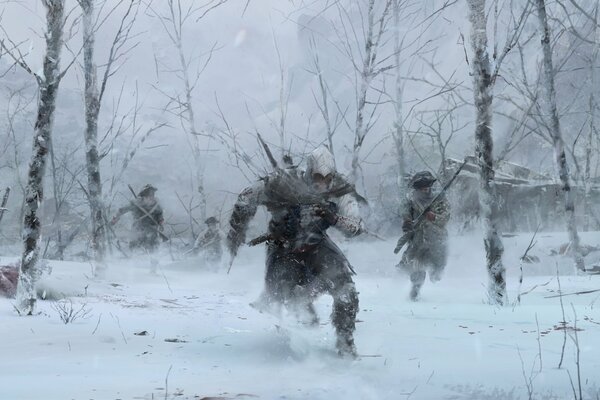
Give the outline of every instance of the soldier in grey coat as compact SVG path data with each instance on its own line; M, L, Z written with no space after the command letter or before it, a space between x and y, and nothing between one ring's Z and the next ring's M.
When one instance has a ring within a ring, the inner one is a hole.
M163 224L164 220L163 215L163 211L155 196L157 189L153 186L149 184L144 186L135 199L131 200L129 204L123 207L119 208L117 213L113 218L111 222L114 226L122 215L132 212L134 220L132 227L134 234L134 238L130 241L129 246L132 249L142 249L148 252L152 252L158 247L159 241L159 236L164 237L161 233L164 229Z
M333 156L325 147L319 147L308 156L306 171L296 170L292 172L281 170L262 179L254 185L244 190L239 196L230 219L230 229L227 239L227 246L233 257L244 240L248 224L255 214L258 206L265 206L271 215L267 234L255 239L255 244L266 240L267 250L265 289L259 300L253 304L259 309L266 305L281 304L293 310L302 309L310 314L314 323L319 322L311 302L322 293L329 293L333 298L332 322L338 338L336 344L339 355L353 357L357 355L353 335L358 307L358 295L352 277L354 273L349 262L326 232L332 226L350 237L361 233L362 227L354 187L335 171ZM322 201L302 201L306 197L315 198L315 192Z
M398 266L402 270L409 274L412 285L410 299L414 301L418 300L419 293L428 271L431 282L435 282L440 280L447 261L447 238L448 234L446 226L450 216L450 209L449 204L445 196L439 197L426 214L424 220L418 226L414 226L413 222L433 200L435 196L432 190L432 186L436 180L429 171L423 171L414 175L410 182L412 190L402 205L403 231L411 234L411 238Z

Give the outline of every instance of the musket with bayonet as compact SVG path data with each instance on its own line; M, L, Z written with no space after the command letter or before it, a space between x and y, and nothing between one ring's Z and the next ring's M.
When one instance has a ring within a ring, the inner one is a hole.
M441 190L433 199L423 210L412 222L413 228L409 231L403 234L398 240L395 248L394 249L395 254L399 253L406 243L408 243L414 237L414 233L417 227L423 223L426 217L426 215L437 202L440 199L444 196L446 191L447 191L459 174L468 161L466 159L454 173L450 180L448 180Z
M154 223L156 227L156 231L163 241L168 241L169 239L165 234L161 232L158 228L160 225L158 221L146 210L142 207L135 201L132 202L140 211ZM136 200L138 199L137 195L129 183L128 187L132 194Z

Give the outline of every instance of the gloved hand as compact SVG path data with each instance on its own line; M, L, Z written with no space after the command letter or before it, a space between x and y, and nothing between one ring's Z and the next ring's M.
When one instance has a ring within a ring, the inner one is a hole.
M409 232L413 230L413 224L412 220L408 219L407 219L403 221L402 228L403 232Z
M336 207L335 203L330 202L328 206L320 205L314 205L313 210L314 214L319 217L324 219L328 224L332 225L332 226L336 224L338 220L338 216L336 212Z
M435 221L436 217L436 214L434 212L430 211L428 211L425 215L426 219L431 222Z

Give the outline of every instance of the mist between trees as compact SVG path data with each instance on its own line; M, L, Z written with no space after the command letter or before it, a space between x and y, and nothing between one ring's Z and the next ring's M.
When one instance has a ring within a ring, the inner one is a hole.
M390 238L400 232L399 204L408 191L406 179L419 170L431 170L443 184L460 159L470 160L450 194L456 231L483 226L490 271L502 271L502 231L568 230L577 266L583 268L577 231L600 229L600 137L598 133L598 2L525 0L504 2L478 0L416 1L405 0L251 1L246 2L174 0L158 1L42 0L31 3L8 2L1 5L0 86L0 175L3 188L12 187L0 225L2 244L20 252L23 246L22 269L42 258L80 257L101 260L108 254L119 254L116 242L127 233L107 228L108 217L131 198L128 183L137 191L148 182L157 186L173 248L184 249L195 241L206 217L216 216L224 230L237 192L272 169L256 139L260 132L281 162L286 155L298 166L313 148L326 145L335 156L337 169L348 176L370 203L362 212L368 228Z

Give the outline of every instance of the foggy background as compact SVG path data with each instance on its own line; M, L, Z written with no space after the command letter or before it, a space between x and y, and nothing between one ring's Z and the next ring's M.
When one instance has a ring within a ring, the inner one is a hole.
M335 125L333 144L338 171L350 175L359 82L357 58L364 50L365 8L361 2L254 0L248 2L231 0L219 5L198 19L206 9L200 9L182 25L182 47L195 85L192 95L206 202L204 211L194 180L195 161L191 149L194 138L186 129L181 110L172 99L183 97L184 89L179 70L178 52L158 16L169 16L168 1L139 2L126 20L133 21L129 40L123 47L104 94L99 121L99 133L104 205L110 215L131 198L127 183L137 191L147 182L156 186L172 234L188 243L202 226L202 217L216 215L224 226L238 192L271 169L255 138L258 131L267 141L277 157L290 153L295 164L301 164L306 154L318 145L327 144L326 126L319 108L322 102L315 57L327 88L330 121ZM398 27L388 20L377 56L384 70L370 85L366 113L372 125L360 151L360 171L356 182L358 190L368 198L371 206L363 212L368 225L388 233L400 229L390 224L398 215L397 206L404 194L392 132L395 128L394 94L398 72L402 82L402 119L406 175L426 168L439 174L442 157L460 159L474 154L474 113L470 65L469 25L466 2L403 1ZM70 230L90 214L80 185L85 185L84 127L80 11L74 0L66 26L66 46L61 57L62 68L74 62L60 86L53 135L53 161L46 171L44 213L46 234L61 228ZM556 181L552 146L542 127L536 132L536 120L523 116L530 106L524 84L537 81L540 57L538 23L532 14L524 27L518 47L508 52L494 90L493 131L496 157L528 167ZM3 52L0 61L0 175L2 186L13 188L0 233L6 242L19 241L20 211L30 155L37 92L36 81ZM574 180L583 179L586 149L598 149L598 137L585 139L595 117L588 105L592 87L589 82L591 53L598 47L583 40L565 26L564 9L549 3L553 32L558 32L553 39L559 109ZM1 21L3 38L15 43L34 72L40 69L43 55L44 9L40 2L3 2ZM98 7L101 23L96 40L96 61L101 76L114 37L129 2L109 1ZM510 26L526 2L516 1L489 8L490 54L501 54ZM394 68L394 29L400 30L403 43L399 69ZM594 34L590 22L581 16L569 21L587 35ZM590 155L590 180L598 177L598 151ZM185 6L202 7L207 2L181 1ZM253 167L239 160L242 155ZM435 128L441 141L435 141Z

